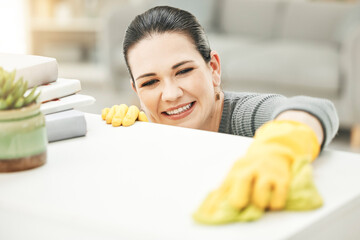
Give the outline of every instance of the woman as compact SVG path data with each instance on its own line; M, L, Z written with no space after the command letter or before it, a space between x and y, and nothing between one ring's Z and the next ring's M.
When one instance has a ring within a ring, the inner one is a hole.
M220 58L216 51L211 50L203 29L194 16L184 10L168 7L155 7L136 17L127 29L123 46L125 59L131 78L131 86L138 96L143 110L151 122L205 130L252 137L256 131L255 141L244 158L236 164L223 185L221 194L226 197L234 208L241 209L251 203L261 208L282 209L285 205L290 179L290 167L296 157L305 155L310 156L310 161L316 158L320 148L328 144L337 132L339 122L336 111L332 103L328 100L301 96L289 98L274 94L238 93L223 92L220 87L221 81L221 69ZM130 125L137 119L138 111L132 108L123 120L126 110L114 107L103 111L103 119L107 117L110 123L113 118L125 122Z

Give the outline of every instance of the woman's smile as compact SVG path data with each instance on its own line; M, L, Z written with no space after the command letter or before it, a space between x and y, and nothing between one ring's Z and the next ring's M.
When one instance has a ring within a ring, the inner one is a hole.
M179 105L179 106L167 109L167 110L162 112L161 114L167 118L171 119L172 120L178 120L186 117L194 111L196 101L194 101L189 103Z

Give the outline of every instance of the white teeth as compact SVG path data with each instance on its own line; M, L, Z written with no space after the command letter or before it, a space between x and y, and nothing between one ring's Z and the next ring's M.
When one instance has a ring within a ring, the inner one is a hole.
M183 112L187 110L191 107L191 103L187 105L177 109L170 111L166 111L167 114L170 115L178 114Z

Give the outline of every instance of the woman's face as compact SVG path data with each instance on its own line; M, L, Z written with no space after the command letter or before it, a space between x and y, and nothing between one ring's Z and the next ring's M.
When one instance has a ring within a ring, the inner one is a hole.
M128 53L128 60L133 76L135 83L133 87L139 98L143 109L152 122L171 125L207 130L209 130L219 113L215 99L215 87L220 85L220 65L218 55L214 52L210 53L212 57L210 63L206 63L190 39L186 35L178 33L164 33L162 34L155 34L142 40L133 46Z

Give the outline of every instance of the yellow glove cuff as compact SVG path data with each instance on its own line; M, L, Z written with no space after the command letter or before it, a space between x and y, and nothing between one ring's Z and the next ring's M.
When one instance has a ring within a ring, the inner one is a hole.
M290 148L296 156L309 156L312 161L317 157L320 151L320 145L317 139L315 132L307 125L296 121L288 120L274 120L266 123L257 130L254 137L255 142L271 144L271 143L275 143L290 147Z

